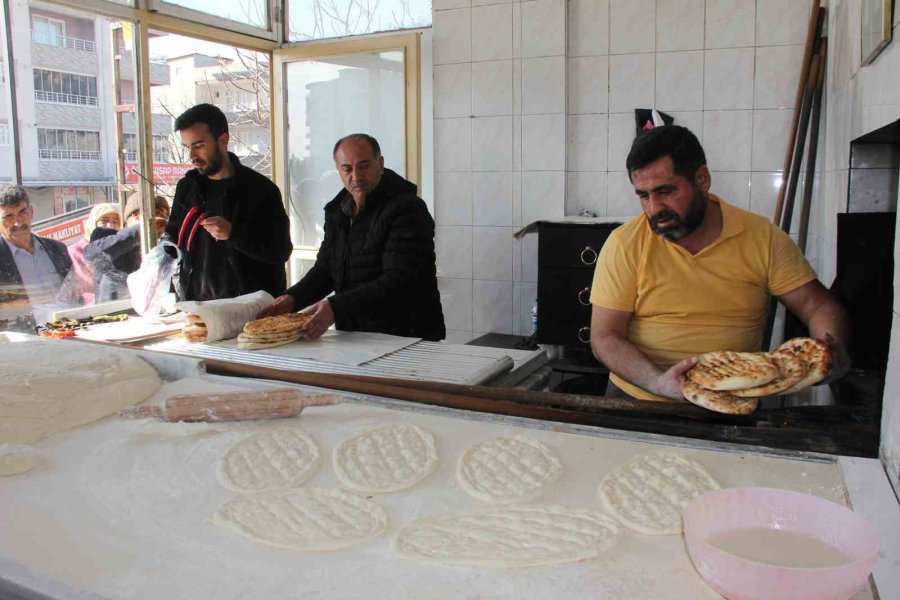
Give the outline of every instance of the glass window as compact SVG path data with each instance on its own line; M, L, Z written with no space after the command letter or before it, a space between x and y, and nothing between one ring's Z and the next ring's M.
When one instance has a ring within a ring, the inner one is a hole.
M41 15L33 15L32 21L33 40L38 43L61 46L65 45L65 21L51 18Z
M8 146L10 143L10 138L9 127L6 122L0 122L0 146Z
M91 131L38 128L38 147L40 160L73 160L100 161L100 133Z
M290 62L286 64L285 85L287 92L287 189L285 193L288 200L295 246L308 249L317 248L323 240L323 207L343 186L333 161L332 152L334 143L345 135L357 132L367 132L379 141L386 166L404 177L406 173L404 56L402 51L383 51Z
M244 24L268 30L268 22L267 0L247 0L223 2L219 0L170 0L162 4L172 4Z
M98 101L96 94L96 77L51 71L46 69L34 69L35 100L42 102L96 106Z
M155 86L151 90L154 128L154 136L160 136L160 140L154 139L154 171L152 178L160 189L173 193L174 186L187 169L192 168L187 151L183 146L179 134L172 129L174 119L189 107L204 102L215 104L224 111L229 122L230 150L238 156L241 163L266 175L271 176L269 72L268 54L156 31L150 34L150 54L165 63L169 79L167 84ZM157 119L165 119L165 128L157 129Z
M357 0L287 0L287 5L289 24L288 41L294 42L342 37L378 32L394 31L413 28L430 27L432 23L432 0L383 0L379 2L361 2Z

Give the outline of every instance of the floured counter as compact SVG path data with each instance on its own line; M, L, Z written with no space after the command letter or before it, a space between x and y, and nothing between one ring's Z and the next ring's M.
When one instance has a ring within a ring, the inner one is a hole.
M501 435L523 434L548 446L562 460L562 475L549 492L532 503L598 510L597 486L602 477L637 454L666 449L655 443L608 437L601 431L555 424L417 407L414 412L400 402L348 396L348 404L306 409L298 419L210 424L173 424L112 418L47 438L34 446L47 460L32 472L0 480L0 507L6 517L0 524L0 592L15 587L59 598L154 599L162 598L225 599L322 598L491 598L718 599L692 567L681 536L647 536L623 529L614 547L596 559L554 566L498 569L422 564L395 557L389 543L400 527L419 518L489 508L488 504L469 498L456 481L457 460L471 444ZM231 445L253 433L281 427L300 427L318 443L323 456L322 466L304 487L339 487L330 458L338 443L375 427L392 423L416 424L435 434L440 461L437 470L416 486L395 493L371 496L392 516L389 533L357 547L313 554L262 545L210 524L210 518L222 503L236 495L217 482L216 464ZM838 464L762 456L748 451L732 452L680 448L676 450L700 463L725 487L755 485L790 488L846 504L846 491ZM157 397L177 392L232 390L255 383L206 376L167 384ZM644 436L659 442L680 443L674 438ZM868 588L853 600L874 598Z

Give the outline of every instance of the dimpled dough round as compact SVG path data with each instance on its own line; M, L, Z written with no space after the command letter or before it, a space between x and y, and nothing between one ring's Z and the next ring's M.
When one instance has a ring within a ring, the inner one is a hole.
M420 427L409 424L394 424L371 430L341 443L334 451L333 464L338 480L345 486L353 490L368 493L389 493L410 487L424 479L437 468L439 459L433 434Z
M649 534L679 534L682 530L681 512L691 500L706 492L719 489L719 485L701 465L677 453L660 452L640 455L609 473L601 482L598 491L601 505L620 522L638 532Z
M22 342L0 342L0 377L4 383L0 391L0 444L32 444L54 433L96 421L113 414L122 408L140 403L155 393L162 383L155 369L132 352L68 340L31 340Z

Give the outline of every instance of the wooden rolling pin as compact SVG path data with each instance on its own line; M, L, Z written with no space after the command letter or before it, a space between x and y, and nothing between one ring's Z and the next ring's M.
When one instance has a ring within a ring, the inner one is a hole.
M294 388L272 388L270 389L223 393L204 393L178 395L170 397L161 405L136 406L123 408L118 412L119 416L130 418L144 418L159 417L169 422L212 422L242 420L288 418L298 416L305 407L333 405L342 402L341 396L334 394L310 394Z

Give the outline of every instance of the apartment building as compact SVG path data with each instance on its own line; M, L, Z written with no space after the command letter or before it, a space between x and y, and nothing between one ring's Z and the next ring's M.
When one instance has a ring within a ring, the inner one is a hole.
M29 191L38 221L66 214L112 198L116 187L116 155L119 146L115 131L115 79L113 75L113 29L121 25L108 19L35 2L12 2L7 34L12 37L17 108L19 127L18 151L21 157L22 183ZM10 98L7 92L0 102L0 180L15 180L14 150L10 138ZM123 56L119 85L122 105L133 104L135 95L130 52L125 48L118 49ZM126 112L123 116L124 146L133 152L135 147L135 115ZM153 115L153 136L161 142L172 129L169 115ZM168 84L168 68L163 61L151 64L151 86Z

